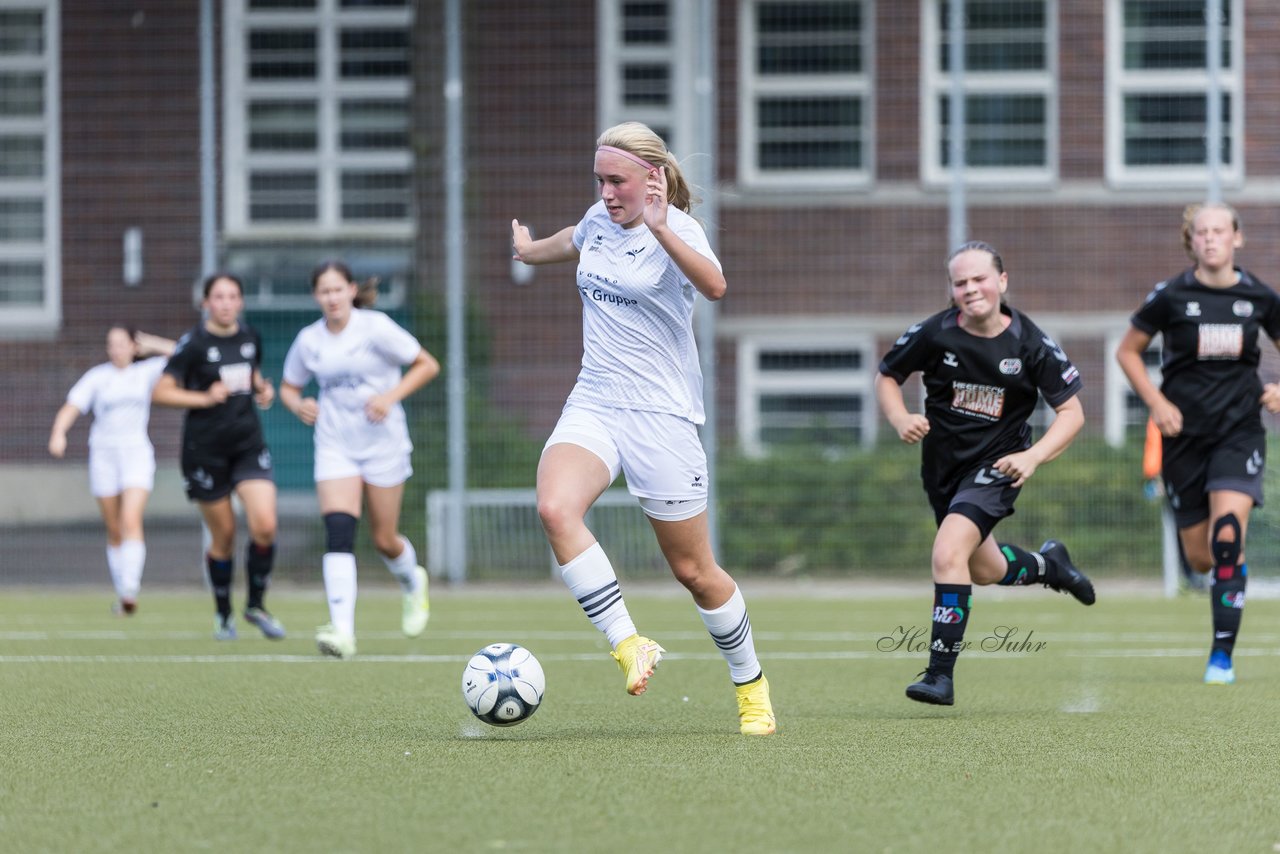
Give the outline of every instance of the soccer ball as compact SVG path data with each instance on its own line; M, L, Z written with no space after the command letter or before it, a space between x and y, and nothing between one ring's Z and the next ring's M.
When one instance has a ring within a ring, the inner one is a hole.
M470 659L462 675L462 691L464 699L475 716L485 723L496 726L510 726L526 720L536 711L542 700L545 687L545 678L541 665L530 651L516 644L494 643L482 648Z

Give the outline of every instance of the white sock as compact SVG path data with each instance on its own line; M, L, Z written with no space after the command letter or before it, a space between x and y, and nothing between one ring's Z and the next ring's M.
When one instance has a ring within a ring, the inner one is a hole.
M124 540L119 548L120 595L125 598L135 599L138 595L146 557L146 548L144 542L140 540Z
M418 584L415 570L418 565L416 551L407 538L401 535L400 540L404 547L400 555L394 558L389 558L384 555L380 555L387 568L400 584L404 593L416 593Z
M559 568L563 579L595 627L606 635L611 646L615 648L623 640L638 632L626 608L614 570L599 543L594 543L591 547Z
M324 554L322 562L324 582L329 607L331 624L339 631L354 637L354 616L357 592L356 564L354 554L348 552Z
M724 605L709 611L698 608L699 613L714 642L728 663L731 677L735 683L740 684L755 680L762 672L755 652L753 633L743 597L735 584L734 593Z
M108 545L106 548L106 555L110 576L118 598L125 595L122 588L121 567L121 547Z

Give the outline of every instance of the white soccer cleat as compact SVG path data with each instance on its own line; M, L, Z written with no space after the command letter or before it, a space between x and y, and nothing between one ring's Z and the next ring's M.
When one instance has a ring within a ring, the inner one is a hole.
M429 619L428 574L423 567L419 566L414 569L414 574L417 588L416 592L407 593L403 595L402 618L402 631L408 638L415 638L421 635L427 626Z

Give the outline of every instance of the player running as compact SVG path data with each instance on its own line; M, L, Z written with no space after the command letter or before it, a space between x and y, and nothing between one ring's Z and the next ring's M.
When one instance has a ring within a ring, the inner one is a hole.
M719 566L711 550L707 518L707 461L695 427L704 422L701 375L691 318L697 293L716 301L726 293L726 282L701 226L689 215L689 186L663 140L644 124L627 122L606 130L598 139L593 163L600 199L578 223L542 240L533 240L527 228L512 220L515 259L532 264L578 261L576 281L583 307L583 361L577 381L543 452L537 472L538 511L563 579L593 624L607 636L631 694L642 694L664 651L659 644L638 634L623 599L613 567L583 519L590 507L623 470L630 493L637 496L675 577L690 591L705 626L727 662L736 690L741 734L770 735L776 726L767 682L758 663L746 604L733 578Z
M1116 359L1162 435L1162 477L1186 559L1196 571L1209 575L1213 639L1203 681L1209 684L1232 684L1235 680L1232 655L1242 618L1248 573L1244 545L1251 509L1262 505L1266 438L1259 411L1280 412L1280 384L1263 384L1258 376L1260 331L1280 347L1280 300L1272 289L1235 264L1234 252L1244 245L1238 214L1225 203L1188 206L1183 217L1183 244L1194 266L1157 285L1131 319L1131 326L1117 348ZM1149 377L1141 356L1157 333L1162 335L1162 385L1158 390Z
M1062 349L1024 314L1004 304L1008 280L1001 257L989 244L974 241L959 247L947 261L952 307L908 328L883 359L874 385L880 407L902 440L910 444L921 442L924 487L938 524L932 555L934 602L929 665L919 680L905 689L909 699L946 706L954 703L953 671L971 612L973 584L1042 585L1068 593L1087 606L1096 601L1092 583L1071 562L1065 545L1051 538L1035 552L997 541L991 533L998 522L1011 514L1022 487L1041 465L1061 455L1084 425L1079 374ZM905 405L901 384L914 372L922 372L926 394L925 414L910 413ZM1057 416L1041 438L1033 443L1029 420L1041 395L1054 409Z
M48 444L49 453L60 460L66 453L68 430L81 414L94 413L89 435L89 468L90 490L98 504L106 530L108 568L117 596L113 610L124 617L135 613L146 556L142 516L154 485L155 455L148 434L152 390L174 348L174 341L139 332L123 324L109 327L105 346L109 361L91 368L75 383L55 417Z
M369 309L376 297L376 279L359 286L343 261L324 262L312 273L312 292L324 316L301 330L286 355L280 394L282 403L305 424L315 426L314 479L327 538L322 568L331 621L317 630L316 643L322 655L343 659L354 657L357 584L354 540L363 501L367 506L375 549L403 590L402 633L411 638L423 634L429 618L428 579L411 542L397 531L405 483L412 474L410 437L401 401L430 382L439 372L439 363L414 337L383 313ZM319 399L301 396L304 388L314 378L320 390Z
M219 272L207 277L203 286L205 320L183 336L153 392L154 403L188 410L184 422L181 462L188 498L198 503L211 538L205 562L217 612L213 637L232 641L237 635L232 612L230 587L233 576L233 554L236 520L230 497L233 490L243 504L250 535L246 560L248 595L244 618L270 639L283 639L285 627L265 609L264 599L273 565L277 525L276 494L271 457L254 404L265 409L272 404L275 389L260 373L262 351L259 333L242 322L243 286L237 277Z

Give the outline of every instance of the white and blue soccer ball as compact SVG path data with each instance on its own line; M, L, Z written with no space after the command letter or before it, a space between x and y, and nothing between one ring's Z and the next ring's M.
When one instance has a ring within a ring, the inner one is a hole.
M530 651L516 644L494 643L482 648L470 659L462 675L462 691L464 699L475 716L485 723L496 726L510 726L526 720L537 710L543 698L545 687L545 677L540 663Z

